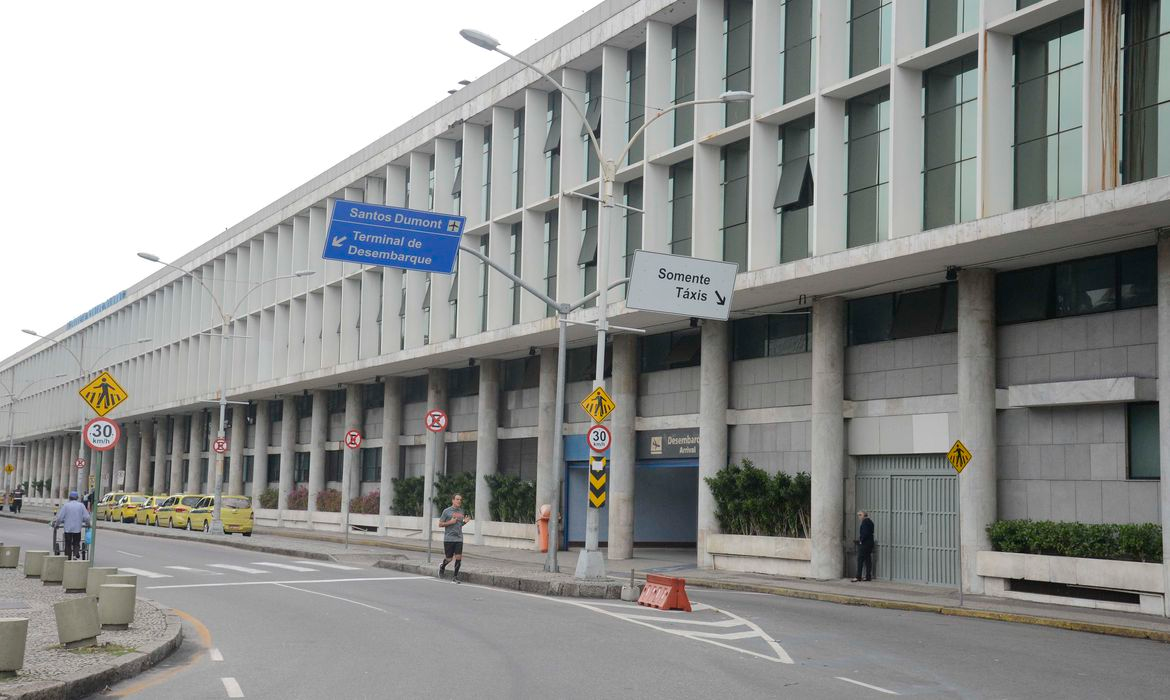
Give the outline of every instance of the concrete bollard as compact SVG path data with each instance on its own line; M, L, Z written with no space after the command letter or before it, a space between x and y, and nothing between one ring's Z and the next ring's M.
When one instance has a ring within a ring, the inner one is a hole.
M1 618L0 623L0 678L16 676L16 671L23 667L29 619L25 618Z
M44 557L41 574L41 579L45 585L57 585L61 583L64 575L64 565L67 558L63 555L48 555Z
M102 585L110 584L131 585L136 587L137 579L137 575L129 574L112 574L107 576Z
M87 586L87 576L89 569L88 562L81 560L75 560L65 562L62 583L65 593L85 593Z
M16 568L19 560L20 546L0 546L0 568Z
M56 603L54 609L60 642L66 648L72 648L90 646L96 643L96 638L100 631L97 599L84 596Z
M97 599L100 594L100 586L104 583L107 576L117 574L117 567L92 567L88 569L86 585L86 594Z
M126 630L133 621L136 602L136 586L127 584L116 584L106 583L101 586L99 605L99 618L103 630Z
M40 577L43 567L43 561L44 557L48 556L49 552L45 550L30 550L25 553L25 576L29 578Z

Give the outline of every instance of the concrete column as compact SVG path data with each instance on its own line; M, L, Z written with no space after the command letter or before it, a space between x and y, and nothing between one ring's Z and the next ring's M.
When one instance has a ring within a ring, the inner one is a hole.
M971 461L959 476L960 528L962 584L965 591L978 594L983 593L983 581L976 573L976 556L978 551L991 549L986 529L997 517L996 363L995 275L992 269L964 269L959 272L958 289L958 365L959 437L972 454Z
M282 515L287 506L287 499L293 485L296 438L299 418L297 412L295 399L287 396L283 399L282 414L282 424L280 442L280 461L278 491L278 527L282 524Z
M203 443L207 426L204 412L200 411L193 414L190 419L190 428L188 432L188 451L189 469L187 477L185 492L190 493L198 493L202 490L201 481L202 457Z
M387 377L384 381L384 398L382 434L383 444L381 460L380 494L379 513L382 518L389 514L393 500L393 480L397 478L401 470L400 440L402 428L401 380L397 377ZM385 520L379 519L379 535L385 535Z
M552 503L554 499L559 498L557 491L558 466L552 463L553 448L554 440L562 439L562 430L556 429L555 422L556 381L557 377L557 347L541 348L540 357L538 395L538 450L536 510L533 514L534 518L538 516L541 505ZM562 514L564 509L558 509Z
M229 472L227 476L226 493L230 495L243 495L243 474L244 448L246 440L247 427L246 422L246 406L241 404L232 405L231 422L231 429L229 439Z
M113 458L108 469L103 468L103 483L100 493L105 493L114 490L117 472L125 470L129 433L132 423L121 422L120 426L122 433L120 438L113 451Z
M168 486L165 474L167 458L166 432L167 417L159 417L155 431L155 454L153 470L153 478L149 486L151 494L157 493L161 494Z
M30 498L35 497L39 500L41 495L35 491L34 483L43 479L43 470L39 459L35 459L30 445L24 444L13 451L26 466L30 476Z
M616 406L609 426L613 435L610 457L609 496L608 559L613 560L630 559L633 555L635 509L636 409L638 381L638 368L637 337L633 335L618 335L613 338L613 361L612 380L613 396Z
M480 378L477 413L476 473L475 486L475 513L476 525L475 544L480 545L484 543L483 523L491 521L491 490L485 477L496 474L498 467L500 382L500 364L498 360L480 360Z
M257 403L256 416L256 428L254 436L254 452L251 497L255 503L253 507L259 507L259 497L268 487L267 476L268 448L271 438L271 426L268 399L262 399Z
M812 533L811 574L816 579L833 579L842 577L844 570L843 527L844 501L844 480L846 473L844 420L843 411L844 387L845 299L837 297L817 300L813 304L812 326L812 386L811 425L812 439L811 462L811 523Z
M48 453L53 461L51 467L53 472L52 483L54 505L59 504L67 493L65 490L68 473L66 463L72 464L72 456L69 449L73 442L66 436L60 436L51 440L47 446Z
M434 433L427 431L425 450L425 463L424 498L423 509L425 518L433 519L434 510L432 499L434 495L434 475L445 473L445 433ZM448 396L448 370L432 368L428 370L428 410L441 409L449 413Z
M360 494L361 475L360 471L361 463L361 454L360 449L351 449L345 445L343 432L342 443L342 469L343 473L342 494L342 502L343 514L348 512L350 500ZM345 387L346 395L345 399L344 428L345 432L356 430L364 436L363 385L351 384Z
M1162 231L1158 237L1157 249L1158 291L1158 368L1159 433L1160 465L1160 513L1163 537L1163 573L1166 591L1170 593L1170 471L1167 467L1170 463L1170 232ZM1165 615L1170 618L1170 595L1164 595Z
M187 416L178 415L173 418L173 427L171 443L170 468L170 475L168 487L168 494L176 494L181 492L184 484L183 480L182 467L185 455L184 447L185 447L184 439L190 431L189 425L192 420Z
M154 423L150 419L140 422L138 459L138 463L133 485L133 491L140 492L146 485L149 480L151 453L153 442Z
M698 567L713 568L713 559L707 551L706 541L707 535L717 533L719 529L715 516L715 503L704 478L713 476L728 464L728 436L726 416L728 406L730 357L729 326L728 322L704 321L701 330L702 363L700 369L700 414L699 473L697 535L698 539L697 554Z
M308 511L313 512L317 511L316 500L317 496L325 487L325 443L327 436L327 398L325 390L313 390L312 395L312 407L310 441L310 468L308 490Z
M113 488L120 488L124 490L138 490L138 456L142 451L142 439L139 434L141 429L137 420L126 426L126 451L123 457L122 464L123 474L121 483L113 482Z

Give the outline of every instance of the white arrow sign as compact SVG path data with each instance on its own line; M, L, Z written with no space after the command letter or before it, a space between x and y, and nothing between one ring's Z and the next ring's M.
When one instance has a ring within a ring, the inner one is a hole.
M626 304L630 308L706 319L725 320L729 317L738 264L690 257L636 250L631 268L630 281Z
M347 236L334 236L332 239L332 243L333 247L343 247L347 240Z

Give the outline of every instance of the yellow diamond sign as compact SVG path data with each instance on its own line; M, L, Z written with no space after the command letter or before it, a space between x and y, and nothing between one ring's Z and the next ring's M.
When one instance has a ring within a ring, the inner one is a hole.
M79 394L88 405L100 416L104 416L128 398L128 394L114 379L108 372L103 372L96 378L80 390Z
M602 387L596 387L580 404L581 408L593 419L595 423L600 423L604 421L616 407L615 403Z
M972 458L972 454L961 441L957 440L947 454L947 458L957 473L961 473Z

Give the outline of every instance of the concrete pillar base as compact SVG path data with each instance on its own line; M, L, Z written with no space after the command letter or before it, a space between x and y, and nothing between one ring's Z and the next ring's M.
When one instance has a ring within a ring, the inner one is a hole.
M101 586L100 601L98 608L100 622L103 630L123 630L128 628L134 617L136 598L136 585L106 583Z
M67 558L63 555L46 555L43 560L41 575L41 579L45 585L56 585L61 583L64 575L64 566Z
M137 580L137 575L129 574L111 574L106 576L105 580L101 585L131 585L136 586Z
M599 550L593 551L581 551L579 555L575 572L575 578L579 580L597 580L606 578L606 567L604 558Z
M0 568L16 568L19 560L20 546L0 546Z
M23 667L29 618L2 618L0 622L0 677L11 677L18 670Z
M96 642L96 638L100 631L97 600L87 596L65 601L53 605L58 631L59 641L67 648L90 646Z
M89 561L75 560L65 562L62 583L66 593L82 593L86 592L89 567Z
M25 555L25 565L24 563L25 576L28 578L40 577L43 567L43 559L50 554L45 550L28 550Z
M117 574L117 567L92 567L87 570L87 575L85 592L90 596L96 598L100 598L100 586L104 584L108 576Z

